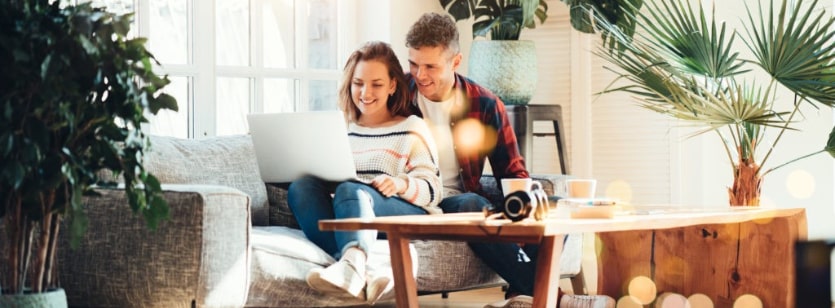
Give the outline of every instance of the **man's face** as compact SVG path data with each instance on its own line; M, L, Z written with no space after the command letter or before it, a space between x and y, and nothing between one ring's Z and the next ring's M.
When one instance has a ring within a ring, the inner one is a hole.
M452 90L455 80L454 74L460 64L462 57L461 53L451 55L449 51L440 46L424 46L419 48L409 48L409 60L410 72L413 76L417 84L418 91L424 96L430 100L439 102L449 98L452 94Z

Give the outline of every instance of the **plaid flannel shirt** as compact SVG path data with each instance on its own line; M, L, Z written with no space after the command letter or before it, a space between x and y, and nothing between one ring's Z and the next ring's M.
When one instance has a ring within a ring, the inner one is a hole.
M484 167L485 158L488 158L497 183L503 178L528 178L529 174L525 167L525 162L519 151L516 137L508 117L504 103L489 90L477 84L470 79L455 72L455 79L454 90L463 91L469 102L464 104L464 110L454 111L451 116L452 128L458 122L465 119L476 119L488 129L484 135L491 139L485 141L486 148L481 149L467 150L458 146L463 141L454 137L453 141L460 168L459 172L465 191L478 193L484 195L480 182ZM418 93L416 83L412 75L408 73L406 77L410 92L410 105L413 113L421 117L423 116L418 106Z

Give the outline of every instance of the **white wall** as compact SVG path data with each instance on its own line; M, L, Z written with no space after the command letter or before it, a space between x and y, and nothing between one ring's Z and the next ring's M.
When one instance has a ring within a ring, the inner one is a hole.
M432 12L445 13L441 6L439 1L432 0L412 1L380 0L358 0L358 24L359 31L355 45L359 46L370 40L378 40L390 43L395 51L404 69L408 71L408 50L405 46L405 37L412 24L425 12ZM469 51L469 41L466 41L466 50Z

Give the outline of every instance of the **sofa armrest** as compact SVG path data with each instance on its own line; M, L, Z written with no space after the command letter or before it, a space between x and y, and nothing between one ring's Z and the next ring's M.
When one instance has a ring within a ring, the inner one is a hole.
M98 189L99 196L84 197L84 207L90 224L77 249L69 248L69 232L62 232L59 256L60 281L67 294L69 306L149 307L244 306L248 289L250 238L250 198L240 191L229 187L202 185L163 185L163 196L170 206L169 219L161 222L156 230L149 230L144 220L130 211L125 191L117 189Z

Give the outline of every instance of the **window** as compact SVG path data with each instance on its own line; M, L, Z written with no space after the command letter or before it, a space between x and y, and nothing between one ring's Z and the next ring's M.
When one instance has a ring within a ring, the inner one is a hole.
M154 117L148 129L151 134L189 138L218 135L243 134L247 132L246 115L255 112L286 112L336 109L337 85L341 76L340 57L340 46L346 45L341 38L348 31L355 31L349 26L352 14L338 14L346 4L333 0L92 0L94 6L104 6L110 11L121 14L134 12L136 16L131 34L149 38L148 48L161 64L156 72L168 75L172 83L164 89L178 100L179 112L163 111Z

